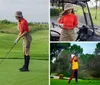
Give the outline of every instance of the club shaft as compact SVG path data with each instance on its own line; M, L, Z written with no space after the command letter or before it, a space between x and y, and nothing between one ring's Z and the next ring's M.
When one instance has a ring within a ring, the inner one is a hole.
M11 48L6 54L3 58L0 63L1 64L10 52L16 44L14 44Z

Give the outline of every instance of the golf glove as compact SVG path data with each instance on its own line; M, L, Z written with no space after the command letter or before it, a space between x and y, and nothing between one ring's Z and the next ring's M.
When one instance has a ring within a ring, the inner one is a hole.
M17 38L14 42L16 45L18 42Z
M59 24L60 27L63 28L63 24Z

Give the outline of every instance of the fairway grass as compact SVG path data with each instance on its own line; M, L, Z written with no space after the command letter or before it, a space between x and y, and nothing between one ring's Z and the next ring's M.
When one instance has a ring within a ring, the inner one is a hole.
M90 84L88 80L79 80L79 83L77 84L75 84L75 80L72 80L70 84L68 84L68 80L61 80L55 79L51 79L50 83L52 83L49 85L100 85L100 80L91 80Z
M30 54L31 58L38 59L42 59L47 60L48 58L48 30L40 30L42 31L38 31L36 32L31 34L32 36L32 40L33 38L31 45L31 49ZM17 36L18 35L12 34L1 33L0 36L0 58L3 58L5 55L7 53L14 43L15 40ZM8 56L6 57L9 58L23 58L23 46L22 48L23 39L21 39L12 50Z
M18 70L23 64L23 59L5 59L3 63L1 64L0 65L0 85L48 85L48 61L46 60L31 60L30 63L30 71L28 72L21 72ZM1 62L1 58L0 60Z
M31 57L30 66L30 71L28 72L19 72L21 71L17 70L23 66L24 59L23 61L24 56L23 55L23 40L21 37L21 39L11 51L3 62L4 63L0 64L0 85L48 85L48 28L46 29L47 25L45 28L44 25L41 25L40 29L38 25L39 24L32 26L31 29L32 41L30 51L30 59ZM16 28L16 25L12 24L10 25L9 23L6 27L6 23L4 26L0 25L0 62L2 58L3 58L13 45L15 40L16 40L18 32Z

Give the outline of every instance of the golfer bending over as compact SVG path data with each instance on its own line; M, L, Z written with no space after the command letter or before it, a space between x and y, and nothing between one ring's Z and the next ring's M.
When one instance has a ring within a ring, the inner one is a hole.
M28 26L28 22L24 19L21 11L17 11L15 15L16 19L18 20L18 24L19 32L17 39L15 41L16 44L22 37L23 39L23 44L24 58L24 63L23 67L18 70L23 71L29 71L28 66L29 66L30 56L29 57L30 46L32 39L31 35L30 35Z
M72 54L71 57L71 61L70 61L72 65L72 75L68 81L69 84L74 77L75 77L75 80L77 84L78 82L78 60L76 56Z

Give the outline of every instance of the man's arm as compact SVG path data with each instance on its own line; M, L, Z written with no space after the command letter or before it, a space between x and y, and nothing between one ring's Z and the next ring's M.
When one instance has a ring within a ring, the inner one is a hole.
M22 33L20 32L17 37L16 42L18 42L21 38L27 34L27 31L26 31Z
M26 31L21 34L20 32L19 38L21 38L27 34L27 31Z

